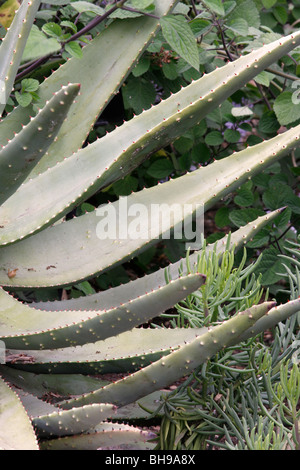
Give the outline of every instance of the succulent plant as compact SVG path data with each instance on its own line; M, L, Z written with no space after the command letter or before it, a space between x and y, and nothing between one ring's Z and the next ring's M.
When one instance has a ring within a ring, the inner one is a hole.
M0 179L1 183L0 230L0 311L1 339L6 345L6 365L0 366L0 447L6 449L38 448L37 438L80 435L87 446L107 447L101 436L110 426L102 421L126 413L124 407L166 386L192 370L226 345L235 344L289 316L299 309L298 300L276 307L273 302L267 302L236 314L230 320L212 328L171 330L140 327L199 288L206 277L197 271L197 251L189 256L189 262L181 260L169 266L166 282L164 269L137 280L87 297L65 301L29 304L21 302L11 294L16 290L54 286L67 286L92 277L132 258L162 237L166 231L174 230L200 206L206 209L264 168L286 155L298 144L300 126L293 128L281 135L163 184L134 193L105 208L119 218L125 201L129 211L136 203L149 210L152 204L164 204L162 215L164 220L171 204L190 205L190 214L179 214L164 227L151 227L145 215L141 224L147 228L145 238L100 239L97 210L66 221L62 218L81 202L129 173L152 153L180 136L256 75L300 43L300 32L265 46L199 79L164 101L135 117L94 143L81 148L93 123L114 95L159 27L159 19L141 16L133 21L114 21L83 49L83 58L71 58L39 86L40 106L18 107L0 121ZM1 96L9 97L39 0L22 3L0 48L2 82L5 86ZM238 248L279 214L275 210L238 230L205 250L215 249L220 253L230 248ZM70 374L67 397L60 396L59 407L41 400L41 386L36 381L37 374L49 373L48 391L64 388L65 374ZM120 370L133 373L120 381L106 385L91 380L85 374ZM156 17L163 17L177 3L170 0L156 1ZM123 39L109 56L100 52L122 35ZM20 376L26 379L20 391ZM96 52L102 60L94 62ZM48 444L54 449L58 441ZM77 114L80 108L80 128ZM70 445L77 445L75 437Z

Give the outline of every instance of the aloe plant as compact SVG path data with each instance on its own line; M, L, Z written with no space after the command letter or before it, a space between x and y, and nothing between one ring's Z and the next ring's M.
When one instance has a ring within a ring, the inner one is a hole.
M145 329L140 327L199 288L205 281L205 276L197 270L197 258L201 251L192 254L188 262L180 261L169 266L166 283L164 269L129 283L85 298L67 301L26 304L13 297L10 291L51 286L67 286L92 277L132 258L178 226L200 206L206 209L261 170L289 153L299 142L299 126L258 145L241 151L225 159L153 188L140 191L107 206L119 217L124 201L129 209L137 203L149 210L152 204L165 204L164 219L171 204L190 205L191 213L178 215L164 227L147 226L146 239L99 239L98 227L99 219L96 211L66 221L62 218L79 203L129 173L153 152L171 142L196 124L234 92L260 72L300 43L300 33L288 36L249 54L199 79L169 98L125 123L93 144L81 148L91 126L122 83L159 27L159 19L142 16L135 21L115 21L84 48L82 59L71 58L40 85L41 110L18 107L0 121L0 140L4 148L0 151L1 184L0 229L0 309L1 339L5 344L7 365L0 368L1 380L0 448L36 448L35 431L40 438L75 435L91 431L99 448L98 438L107 425L99 423L122 412L123 407L167 386L205 361L226 345L235 344L290 316L299 309L298 300L276 307L271 301L237 313L230 320L212 328L191 330ZM60 409L14 387L19 380L13 374L14 368L32 373L62 373L62 377L52 377L58 387L66 374L124 370L133 374L118 382L98 387L83 381L88 389L59 402ZM22 4L1 47L1 77L6 77L5 98L10 93L30 28L39 4L35 1ZM257 219L206 250L216 249L219 253L241 246L278 215L278 210ZM121 47L95 65L94 57L122 35ZM171 11L176 2L164 0L156 3L155 15L159 18ZM12 421L6 411L8 406L16 410L17 421ZM141 222L145 228L148 224L146 215ZM82 121L78 129L78 108ZM20 431L14 441L16 427Z

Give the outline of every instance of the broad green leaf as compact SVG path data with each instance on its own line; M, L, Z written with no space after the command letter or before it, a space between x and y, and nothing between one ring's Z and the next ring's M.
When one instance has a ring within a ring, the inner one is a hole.
M277 5L272 11L277 21L283 25L287 22L288 16L288 15L287 11L285 7L281 5Z
M81 58L83 54L82 51L81 47L78 42L74 41L71 41L65 45L65 51L69 53L73 56L77 58Z
M92 3L85 1L75 1L77 2L72 2L71 1L70 6L80 13L87 12L92 12L98 14L96 15L101 15L104 13L104 9L93 3Z
M271 111L266 113L260 118L258 128L259 131L266 134L271 134L276 133L280 126L275 114L273 111Z
M260 209L252 208L248 208L246 209L234 210L230 212L229 217L230 221L236 225L237 227L241 227L252 221L263 214L264 212Z
M224 133L224 138L227 142L231 143L235 143L239 142L239 141L241 137L240 133L236 130L232 129L226 129L226 131Z
M199 70L199 59L198 50L194 35L189 25L184 17L180 15L176 16L170 16L164 16L161 20L161 26L163 35L165 39L172 48L187 62L196 69Z
M28 40L26 44L22 59L25 62L43 57L43 56L57 52L61 49L60 43L53 37L49 38L41 31L39 29L36 25L33 25L31 30L29 36Z
M221 0L203 0L202 3L208 8L215 13L219 15L224 16L225 14L225 10L223 4Z
M261 282L265 286L274 284L282 279L282 273L284 272L283 263L282 259L278 256L279 254L278 250L272 247L264 251L261 261L259 265L259 271L262 275Z
M244 189L239 190L237 194L234 199L235 204L240 205L238 206L245 207L249 206L253 203L254 199L254 196L252 192L252 191L242 188Z
M133 76L138 77L142 75L148 71L150 67L150 59L146 57L142 57L134 68L132 72Z
M246 20L242 18L236 18L233 20L227 25L228 29L229 29L236 33L240 35L245 36L248 34L248 24Z
M136 114L140 114L144 109L148 109L155 101L156 96L156 92L153 84L147 81L142 78L133 78L131 77L126 85L122 89L122 94L124 101L125 108L132 108Z
M208 133L205 138L205 143L208 145L213 146L217 146L222 144L224 140L223 136L222 136L221 132L216 131L212 131Z
M32 101L32 95L29 93L22 93L22 94L17 91L15 93L15 97L18 103L23 107L27 107Z
M232 12L228 15L227 20L229 22L235 20L241 21L241 19L245 20L247 24L255 28L259 28L260 24L260 19L259 12L254 1L252 0L237 0L237 5Z
M262 0L262 2L263 6L267 9L272 8L277 2L277 0Z
M131 0L131 3L134 8L141 10L145 9L154 4L153 0Z
M147 174L153 177L153 178L162 179L170 175L174 170L174 168L172 164L169 160L165 159L159 159L157 160L151 164L147 171Z
M281 125L286 125L291 123L299 119L300 119L300 104L293 104L293 93L289 91L285 91L278 96L274 102L274 110L278 120Z
M35 79L23 79L21 83L22 86L22 90L29 93L31 92L35 92L39 87L39 81Z
M215 215L215 221L216 225L220 228L230 225L230 221L229 216L230 211L228 207L225 206L218 209Z
M57 38L61 36L62 32L62 30L59 24L52 22L51 22L44 24L42 27L42 31L49 36Z

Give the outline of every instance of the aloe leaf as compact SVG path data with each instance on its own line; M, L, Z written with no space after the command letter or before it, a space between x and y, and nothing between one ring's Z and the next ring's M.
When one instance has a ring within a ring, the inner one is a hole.
M152 273L122 285L112 288L87 296L67 300L32 303L32 307L42 310L84 310L107 309L120 304L128 302L131 298L135 298L139 296L156 289L165 283L165 268L161 268ZM218 254L223 253L226 249L230 251L233 249L238 250L249 241L264 227L275 219L285 208L268 213L245 225L234 232L224 236L221 240L206 246L207 251L215 250ZM171 279L177 279L179 271L185 276L189 271L186 265L186 260L182 259L168 266L168 274ZM189 256L190 267L194 272L197 271L197 259L203 250L198 250Z
M9 198L23 182L32 169L39 161L45 153L55 138L68 113L69 109L73 102L79 90L79 85L73 84L62 88L28 124L0 151L0 203Z
M102 386L106 385L110 382L101 379L77 374L48 374L38 374L25 371L5 365L0 365L0 372L3 378L8 382L12 384L19 389L23 389L24 391L41 399L45 399L47 395L55 394L56 398L58 396L64 397L72 395L78 395L95 390Z
M218 200L236 189L247 180L287 154L299 143L300 125L269 140L243 150L223 159L173 180L132 194L100 209L103 219L94 211L64 223L48 228L34 236L0 249L2 264L0 272L0 283L5 286L37 287L67 284L90 277L131 258L165 236L170 237L167 231L182 228L182 222L188 216L182 213L184 207L190 208L189 215L196 214L197 208L207 210ZM138 219L142 232L137 236L131 236L129 232L130 225L136 223L136 217L127 215L136 212L137 207L144 209ZM103 234L101 227L103 221L118 232L114 236ZM155 223L151 222L152 211L155 207L160 209L161 219ZM0 210L4 220L11 218L11 213ZM10 278L6 273L18 269L16 276ZM5 227L1 231L3 241L5 236ZM52 269L49 277L49 265ZM77 256L72 256L75 249ZM18 215L15 210L14 218ZM103 216L107 209L107 216ZM173 211L174 204L177 210Z
M8 352L6 360L7 364L20 370L38 373L53 373L58 374L73 373L79 373L93 375L110 373L133 372L169 354L174 350L203 333L205 329L151 329L135 328L131 330L109 338L105 340L76 347L46 350L25 350L12 350Z
M47 155L43 158L39 167L32 171L31 177L35 176L68 157L81 148L94 122L117 92L122 83L146 48L159 28L159 19L146 16L142 16L133 20L116 20L82 49L83 58L72 58L65 63L40 85L38 93L42 103L46 102L60 87L74 81L81 84L81 93L77 101L72 107L68 121L64 123L56 141L51 146ZM18 106L1 124L0 144L5 144L4 137L12 138L14 131L18 132L17 125L25 124L34 111L31 106L25 109ZM177 1L170 0L155 1L156 7L154 14L159 17L169 13ZM78 119L80 115L80 126L78 126Z
M165 357L146 367L141 370L114 383L106 386L90 394L85 394L80 397L60 403L60 406L65 409L82 406L89 403L100 403L108 400L112 403L118 406L123 406L135 401L144 396L152 392L166 387L187 374L206 361L229 343L238 342L241 335L262 317L274 306L275 302L267 302L252 307L236 315L229 320L222 323L216 327L210 328L198 337Z
M37 430L39 437L64 436L85 432L92 428L109 417L113 416L113 412L115 408L112 404L94 404L81 407L73 410L61 411L57 411L50 414L31 418L33 425Z
M60 218L81 201L88 198L97 191L124 176L148 157L151 153L174 140L196 124L234 92L282 55L296 46L300 41L300 33L286 37L267 45L220 68L194 82L166 100L137 116L94 143L79 151L26 184L0 208L0 217L6 219L7 223L2 231L2 244L11 243L49 225ZM31 200L37 192L42 196L32 209ZM72 175L70 183L61 184L62 179L66 181L66 174ZM48 190L50 183L52 188L51 194Z
M248 339L261 333L266 330L274 328L278 323L284 321L291 316L299 312L300 310L300 298L293 300L289 301L284 304L278 305L273 308L269 311L267 315L258 320L253 327L246 331L242 334L240 340L243 341Z
M16 74L22 58L22 56L31 27L40 4L39 0L26 0L22 2L15 15L12 23L5 36L0 48L0 115L1 115L5 107L8 98L13 87Z
M124 424L100 423L94 430L84 434L54 439L46 440L41 443L41 449L44 450L120 450L153 450L157 444L148 442L156 436L150 431L145 431L135 427Z
M94 427L101 422L114 415L115 406L107 403L87 405L80 408L68 410L58 410L57 407L40 399L21 390L17 390L16 392L28 414L37 433L39 438L45 437L74 435L78 433L85 432Z
M0 376L0 450L38 450L39 448L35 434L29 418L23 406L15 392L6 384L4 380Z
M168 284L119 306L105 311L81 311L49 312L36 310L19 302L2 289L0 291L0 310L1 338L9 349L53 349L84 344L113 336L146 322L188 295L201 286L205 279L203 275L196 273L172 281Z

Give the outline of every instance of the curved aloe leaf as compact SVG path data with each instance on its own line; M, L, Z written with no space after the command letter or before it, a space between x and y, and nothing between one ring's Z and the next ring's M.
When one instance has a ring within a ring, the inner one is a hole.
M65 397L73 395L77 395L93 391L109 383L107 380L105 381L98 378L76 374L48 374L38 374L25 371L5 365L0 365L0 372L3 378L8 382L12 384L19 389L23 389L25 393L28 393L37 397L40 399L45 399L48 394L50 397L53 392L57 398L57 396Z
M222 67L194 82L166 100L137 116L101 139L81 150L26 184L0 208L0 217L6 219L7 223L2 233L2 244L11 243L49 225L63 216L78 203L131 171L156 150L166 145L195 125L229 96L258 73L300 43L300 33L286 37L265 46ZM33 210L31 202L36 193L42 195ZM47 190L51 184L52 191ZM60 184L63 179L64 185Z
M168 386L187 374L206 361L229 343L235 342L239 342L240 336L253 325L262 317L274 306L275 302L267 302L250 308L236 315L229 320L213 328L209 328L206 332L167 356L125 378L91 393L60 403L61 407L67 409L75 407L80 407L88 403L100 403L108 400L112 403L118 406L123 406L135 401L144 396L154 391Z
M6 363L18 369L38 373L54 373L59 374L72 373L79 373L92 375L109 373L132 372L148 365L169 354L174 350L203 333L207 329L150 329L136 328L105 340L76 347L50 350L25 350L12 350L7 354Z
M2 264L0 272L0 283L5 286L40 287L44 286L69 284L92 276L129 259L148 247L170 230L182 227L182 222L186 216L181 209L185 206L191 208L190 215L202 206L206 210L218 200L234 190L251 177L284 156L299 143L300 125L269 140L243 150L179 178L132 194L100 209L104 222L117 230L116 237L104 238L101 229L101 219L96 211L49 228L27 239L0 249ZM131 212L136 213L136 207L144 208L138 221L143 231L140 237L131 236L126 227L130 227L135 218L126 216ZM153 206L160 208L161 220L154 224L151 220ZM16 276L11 279L6 273L18 269ZM11 217L11 213L5 213L5 219ZM108 215L104 218L103 214L107 210ZM74 249L78 256L73 257ZM171 212L174 205L177 210ZM1 229L3 238L5 229ZM49 266L52 271L49 277Z
M20 400L13 390L7 385L0 376L0 450L37 450L39 449L37 441L31 422Z
M12 23L5 36L0 48L0 115L1 115L5 107L8 98L12 89L17 71L20 64L27 39L37 11L40 4L40 0L24 0L18 9L15 15ZM3 141L0 143L5 144ZM5 136L7 139L8 135Z
M143 431L140 429L128 425L122 424L100 423L93 431L80 435L47 440L41 443L41 449L44 450L124 450L153 450L157 444L148 442L156 436L150 431Z
M83 55L81 59L71 58L40 85L38 93L42 103L46 102L60 87L74 81L81 83L81 93L77 101L72 107L69 119L63 125L56 142L51 145L47 157L46 155L37 169L32 171L31 177L36 176L50 167L70 156L80 148L85 140L94 122L115 94L159 28L159 19L145 16L130 20L116 20L106 28L86 46L82 49ZM25 109L20 107L16 108L1 124L0 144L4 143L1 136L13 137L13 132L18 131L17 125L25 124L34 111L31 106ZM170 12L178 0L160 0L156 2L155 16L160 17ZM78 126L78 116L80 116L80 126Z
M34 166L36 166L51 144L55 139L58 132L66 117L70 107L81 86L73 84L62 88L59 92L57 92L39 113L0 151L0 203L9 198L23 182Z
M51 349L79 345L116 335L146 322L199 288L206 278L199 273L186 276L170 282L154 291L147 293L117 307L104 311L67 311L49 312L36 310L19 302L2 289L0 291L0 312L1 338L9 349Z
M31 304L33 307L42 310L84 310L107 309L129 301L129 300L145 293L156 289L165 283L166 275L165 268L161 268L150 274L116 287L87 296L82 296L78 298L59 301L39 302ZM268 213L249 223L212 244L206 246L206 250L216 250L217 253L222 253L226 250L237 250L249 241L264 227L275 219L285 208L282 208ZM168 266L168 275L170 279L177 279L179 271L185 276L189 271L186 265L186 260L182 259ZM197 271L197 260L202 251L200 249L189 256L190 267L194 272Z
M72 435L85 432L94 427L101 422L112 416L115 409L114 405L102 403L104 404L97 404L87 405L80 408L63 411L56 411L50 414L31 418L33 425L37 430L39 437L63 436Z

